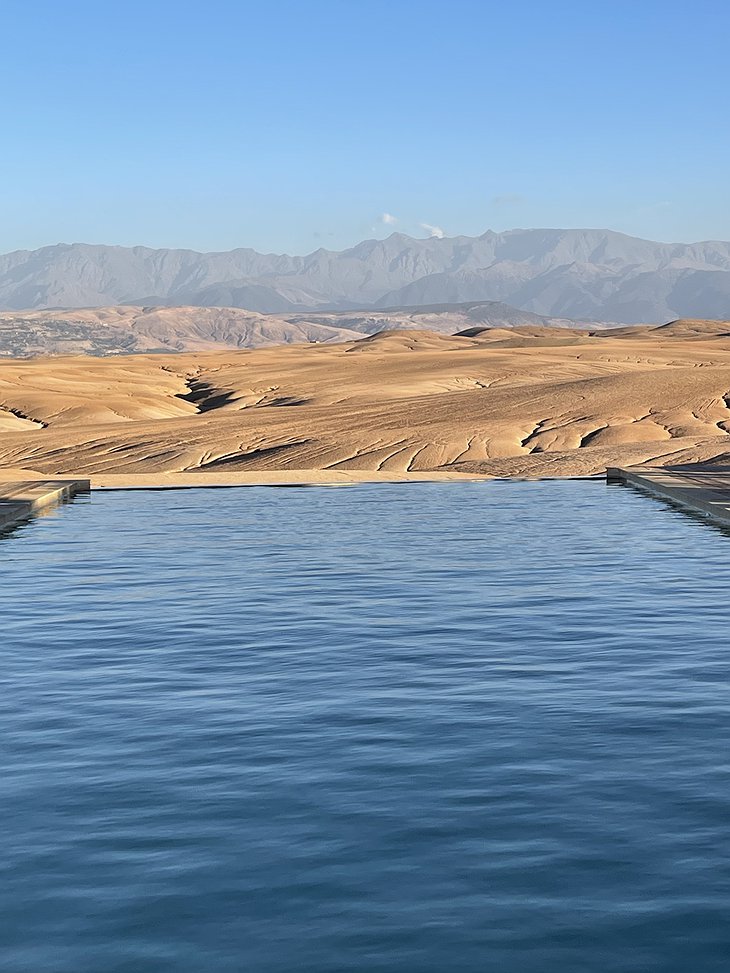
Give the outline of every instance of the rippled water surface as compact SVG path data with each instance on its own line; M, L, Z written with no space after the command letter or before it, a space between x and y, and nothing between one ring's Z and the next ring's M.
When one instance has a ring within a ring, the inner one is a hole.
M590 482L545 482L96 494L0 538L0 777L1 801L0 968L4 973L337 973L351 971L506 973L705 973L730 969L730 536L625 488Z

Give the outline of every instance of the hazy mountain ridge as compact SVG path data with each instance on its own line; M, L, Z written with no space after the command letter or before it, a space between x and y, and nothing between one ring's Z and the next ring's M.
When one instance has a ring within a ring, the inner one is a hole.
M713 241L691 244L656 243L605 230L535 229L438 239L415 239L396 232L384 240L368 240L341 252L319 249L305 256L263 254L244 248L214 254L182 250L78 244L64 244L0 256L0 307L10 310L59 307L86 307L122 304L244 307L251 311L275 313L497 300L538 314L568 318L633 323L666 320L683 316L726 317L730 312L730 243Z

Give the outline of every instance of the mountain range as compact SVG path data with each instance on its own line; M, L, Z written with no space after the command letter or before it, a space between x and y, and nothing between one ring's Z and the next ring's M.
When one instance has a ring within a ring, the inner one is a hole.
M659 322L681 317L724 318L730 316L730 242L667 244L638 239L606 229L521 229L498 233L488 231L481 236L417 239L396 232L384 240L368 240L341 252L319 249L305 256L261 254L249 248L207 254L189 250L60 243L32 251L17 251L0 256L0 310L95 307L112 305L230 307L263 313L334 311L473 302L504 302L522 310L552 317L620 323Z

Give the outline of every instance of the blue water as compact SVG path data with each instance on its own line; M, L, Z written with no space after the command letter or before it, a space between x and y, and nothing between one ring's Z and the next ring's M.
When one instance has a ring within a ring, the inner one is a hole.
M486 973L707 973L730 969L730 535L629 490L593 482L547 482L95 494L0 538L0 812L0 969L5 973L347 973Z

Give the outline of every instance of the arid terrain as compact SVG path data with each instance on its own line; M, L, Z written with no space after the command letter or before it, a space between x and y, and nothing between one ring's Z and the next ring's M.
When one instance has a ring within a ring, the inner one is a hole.
M161 353L246 348L305 342L317 343L340 342L391 329L424 329L450 334L474 326L531 326L576 327L578 323L568 319L548 318L494 301L460 304L391 308L377 311L313 312L274 315L232 307L200 307L116 306L66 310L18 311L0 311L0 358L17 358L59 355L115 356L143 352ZM606 325L583 322L584 327L602 328Z
M554 476L599 474L609 465L628 465L650 460L660 465L726 459L730 454L730 321L678 321L666 326L615 329L601 333L536 327L514 329L472 328L458 336L399 329L341 343L114 358L65 357L0 362L0 468L70 475L148 475L290 471L453 473L493 476Z

